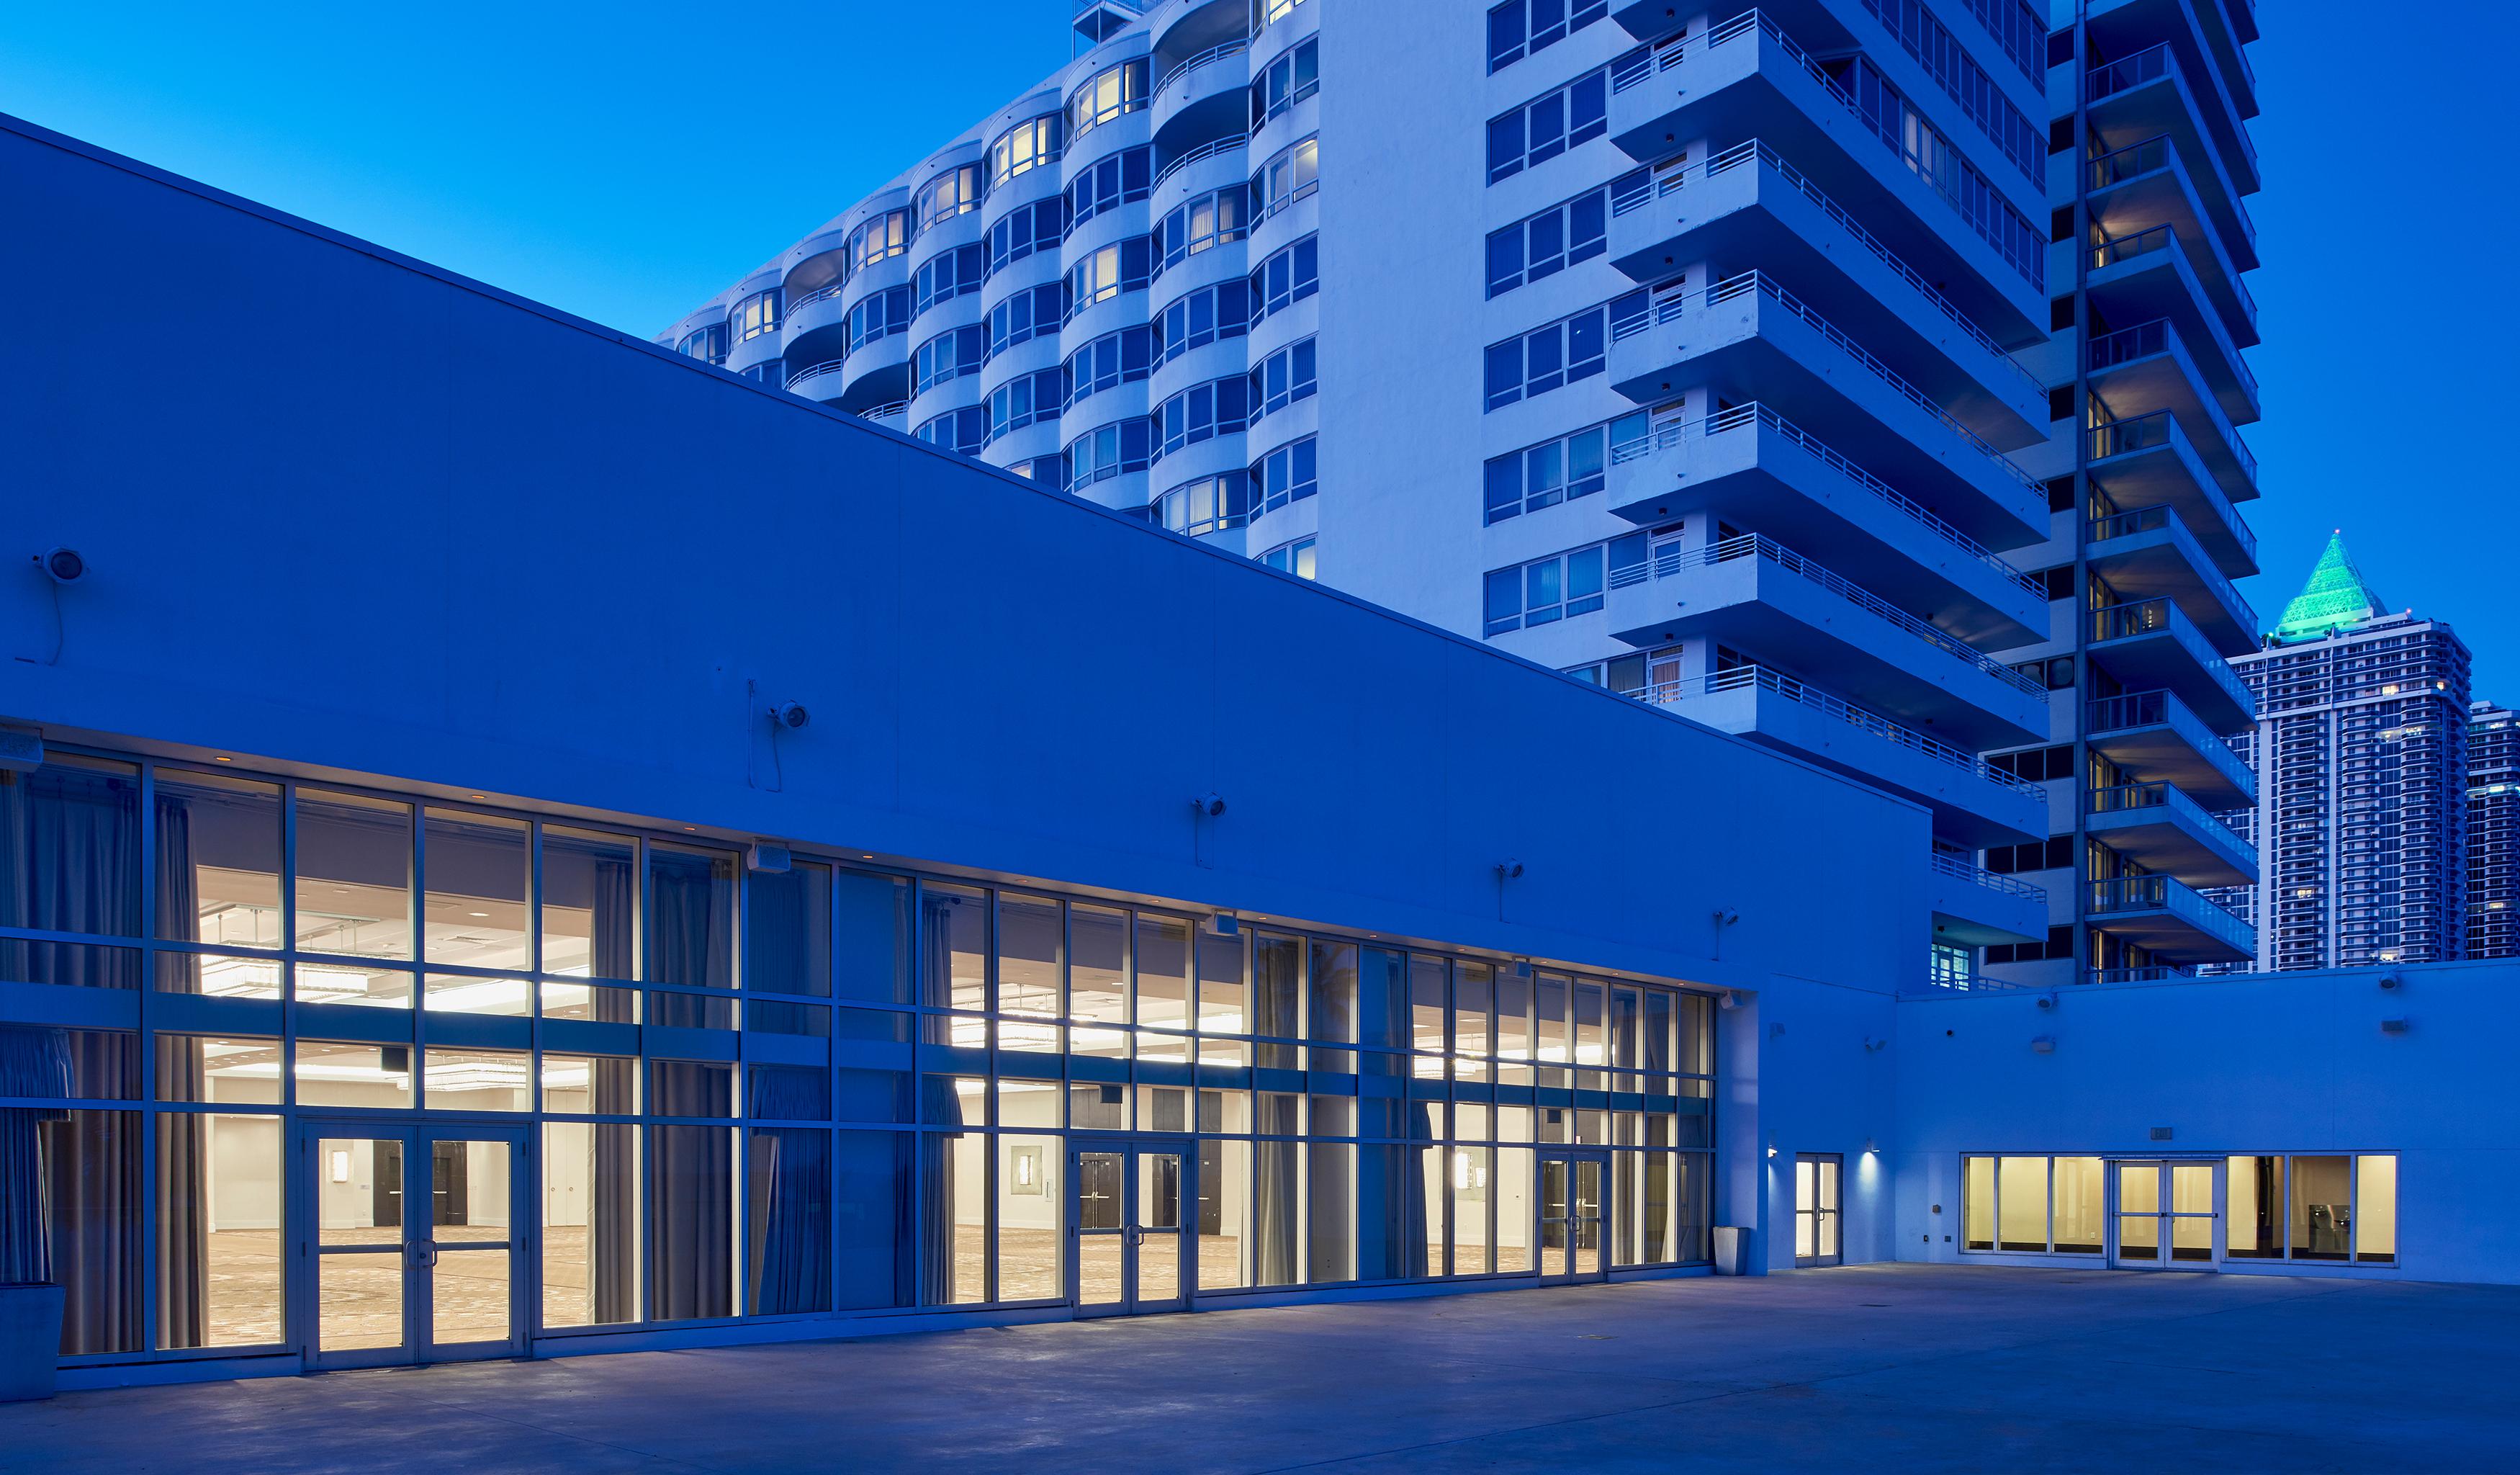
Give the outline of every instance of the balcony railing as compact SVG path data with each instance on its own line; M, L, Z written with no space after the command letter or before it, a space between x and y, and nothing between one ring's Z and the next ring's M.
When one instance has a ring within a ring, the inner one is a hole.
M2091 265L2093 272L2141 256L2167 251L2185 258L2184 248L2172 227L2164 223L2127 236L2104 239L2092 248ZM2254 328L2258 322L2258 306L2237 272L2226 272L2227 277L2248 322Z
M1611 463L1624 464L1693 438L1700 438L1766 426L1967 557L2043 601L2047 598L2045 585L1809 434L1756 401L1719 411L1702 419L1664 425L1612 445Z
M2165 982L2175 980L2191 980L2197 976L2191 968L2161 965L2095 969L2088 970L2088 982L2097 985Z
M1657 579L1751 557L1801 578L2029 698L2045 698L2046 686L1834 573L1761 534L1753 532L1700 547L1658 553L1651 562L1651 576ZM1620 568L1608 571L1611 587L1624 587L1641 580L1644 565L1635 565L1632 576L1623 579Z
M1801 320L1888 388L1981 453L2006 477L2031 491L2044 485L1925 393L1765 273L1753 268L1694 293L1680 287L1656 292L1649 306L1610 324L1613 342L1636 335L1646 326L1645 312L1653 325L1668 324L1681 318L1692 303L1709 308L1754 293Z
M788 302L786 308L787 315L792 317L797 309L812 303L835 299L841 296L848 284L846 280L832 282L824 287L791 299Z
M2183 520L2168 506L2152 506L2125 512L2088 522L2088 540L2094 545L2116 538L2173 528L2185 531ZM2258 624L2254 610L2199 548L2200 561L2193 564L2194 572L2223 604L2237 617L2242 626L2254 632Z
M1761 667L1740 667L1697 677L1651 684L1634 693L1639 699L1656 705L1678 705L1729 692L1763 690L1830 716L1874 737L1966 772L2012 796L2045 802L2045 788L1990 764L1977 755L1929 737L1790 676Z
M2097 193L2130 179L2169 166L2177 152L2169 135L2158 135L2097 157L2090 161L2090 190ZM2227 192L2232 211L2244 238L2254 251L2258 233L2244 202L2234 193Z
M2087 72L2085 95L2087 105L2167 76L2177 80L2192 107L2201 107L2192 88L2188 88L2168 43L2162 42L2116 61L2093 68ZM2234 115L2232 122L2239 153L2248 163L2253 174L2258 171L2257 153L2245 127Z
M2160 874L2100 880L2090 883L2088 913L2095 917L2165 911L2179 917L2235 949L2253 953L2255 943L2254 932L2248 923L2210 901L2182 882Z
M1900 992L1904 996L1914 998L1930 998L1962 994L2029 991L2039 987L1978 974L1951 974L1934 972L1920 982L1901 987Z
M1613 201L1612 215L1625 215L1652 201L1683 190L1692 176L1708 180L1753 162L1764 163L1839 226L1853 241L1897 275L1974 343L2019 378L2034 398L2046 395L2045 384L1939 292L1933 285L1773 149L1755 138L1685 167L1656 172L1650 188L1626 192Z
M843 358L820 362L798 370L790 374L786 381L786 388L791 391L797 391L799 386L823 376L840 371L846 362Z
M2150 356L2174 352L2193 364L2174 324L2164 317L2092 338L2087 345L2089 367L2095 372ZM2258 482L2257 460L2214 400L2210 390L2200 384L2198 388L2219 418L2225 441L2252 484ZM2229 358L2235 374L2253 403L2260 397L2257 381L2235 352Z
M2186 447L2191 458L2195 454L2172 412L2164 410L2093 427L2088 433L2089 456L2092 461L2162 447ZM2197 484L2199 493L2215 510L2223 527L2235 538L2254 567L2257 560L2257 537L2211 477Z
M1176 65L1160 77L1149 90L1148 97L1159 96L1172 82L1192 71L1215 62L1247 52L1250 38L1243 37L1197 53Z
M2154 781L2096 788L2087 792L2087 813L2093 815L2122 814L2157 810L2182 818L2200 830L2228 838L2232 847L2254 858L2256 850L2177 787L2165 782Z
M909 406L907 401L896 401L871 406L856 412L860 418L871 421L900 423L906 420Z
M2087 731L2093 739L2108 733L2151 726L2169 726L2244 790L2252 788L2248 765L2233 749L2173 693L2166 690L2151 690L2093 700L2087 704Z
M1176 171L1193 162L1243 148L1249 142L1246 134L1235 134L1214 141L1181 155L1170 161L1155 176L1149 192L1159 191L1164 182Z
M2048 895L2044 888L2013 876L1993 872L1956 855L1934 851L1930 855L1930 866L1936 872L1993 892L2026 899L2045 900Z
M2255 708L2244 684L2231 672L2223 658L2170 599L2160 597L2092 610L2092 641L2098 643L2166 631L2243 713L2254 714Z
M2016 259L1997 231L1981 219L1956 184L1951 171L1911 155L1895 136L1885 135L1848 90L1830 74L1809 51L1786 34L1776 21L1753 9L1688 36L1678 38L1649 53L1638 53L1612 71L1611 92L1623 93L1716 48L1747 37L1764 34L1834 100L1854 115L1866 134L1885 146L1912 174L1958 214L1987 245L2036 286L2044 286L2041 263Z

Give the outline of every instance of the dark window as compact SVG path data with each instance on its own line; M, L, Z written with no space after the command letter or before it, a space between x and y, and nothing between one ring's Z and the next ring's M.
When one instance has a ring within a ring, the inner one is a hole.
M1642 185L1644 172L1639 171L1491 234L1487 238L1487 297L1494 298L1603 254L1611 200L1623 191Z
M1604 67L1494 118L1488 123L1488 182L1492 184L1605 134L1610 68Z
M1488 11L1489 69L1491 73L1561 40L1606 16L1608 0L1508 0Z
M2059 331L2073 327L2076 320L2075 300L2071 295L2050 300L2050 331Z
M2051 213L2051 243L2068 241L2074 235L2074 208L2068 206L2055 208Z
M2076 389L2072 384L2051 389L2049 392L2050 415L2051 421L2065 420L2073 415L2075 407Z
M2070 151L2075 145L2075 119L2071 115L2051 120L2049 128L2048 150L2051 154Z
M2075 58L2074 34L2071 28L2050 32L2047 39L2047 64L2051 68L2070 64Z
M2075 489L2073 477L2069 475L2051 479L2044 484L2048 496L2049 510L2053 512L2070 510L2075 504Z
M2051 601L2073 598L2075 593L2077 567L2069 563L2043 571L2035 576L2045 584L2048 598Z

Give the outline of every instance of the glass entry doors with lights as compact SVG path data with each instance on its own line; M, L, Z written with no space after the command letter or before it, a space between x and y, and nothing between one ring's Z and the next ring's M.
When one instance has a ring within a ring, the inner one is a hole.
M519 1356L524 1351L525 1173L521 1128L309 1121L299 1125L300 1212L312 1221L303 1226L298 1339L310 1369Z
M1842 1158L1837 1155L1802 1155L1795 1158L1796 1207L1795 1229L1795 1263L1798 1268L1838 1266L1844 1264L1840 1221Z
M1183 1143L1142 1143L1126 1138L1073 1138L1069 1147L1071 1300L1079 1317L1182 1310L1186 1305L1192 1248L1190 1236L1193 1221L1184 1210L1194 1204L1193 1164Z
M1537 1192L1539 1269L1544 1284L1606 1278L1602 1232L1609 1181L1606 1155L1543 1147L1538 1154L1539 1183Z
M2115 1227L2113 1264L2124 1268L2212 1269L2219 1266L2223 1247L2220 1221L2223 1163L2215 1161L2120 1161L2111 1163Z

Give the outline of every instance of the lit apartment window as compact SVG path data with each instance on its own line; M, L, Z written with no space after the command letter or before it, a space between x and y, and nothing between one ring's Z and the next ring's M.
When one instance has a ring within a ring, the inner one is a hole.
M1606 17L1608 0L1508 0L1488 12L1489 69L1491 73L1561 40L1576 31Z
M1148 285L1152 239L1142 235L1102 248L1081 258L1069 271L1068 318L1086 308Z
M1305 537L1273 548L1260 555L1260 560L1269 567L1307 579L1314 579L1318 576L1315 553L1317 538Z
M745 297L730 312L729 321L733 342L741 343L776 330L780 324L782 292L774 288Z
M1238 473L1200 478L1165 491L1151 510L1154 521L1167 530L1192 535L1238 528L1247 522L1251 513L1249 480Z
M1251 321L1248 287L1243 279L1236 278L1185 294L1168 303L1156 318L1153 362L1158 365L1182 353L1213 342L1245 336Z
M1052 113L1016 124L992 141L990 156L990 187L995 188L1039 165L1058 161L1062 148L1060 115Z
M1150 187L1152 147L1140 145L1102 160L1082 172L1068 187L1068 230L1109 208L1147 199Z
M1605 134L1611 68L1603 67L1492 119L1487 126L1488 183L1495 183Z
M1252 220L1249 187L1239 184L1194 198L1169 211L1158 223L1153 234L1158 246L1157 272L1211 248L1243 239Z
M1070 95L1067 106L1070 138L1080 137L1096 125L1148 107L1148 64L1144 57L1109 66L1089 78Z
M725 324L714 324L686 335L677 346L676 351L714 364L723 365L728 348Z
M1254 325L1274 313L1314 295L1318 290L1318 235L1308 235L1270 254L1249 274Z
M1309 0L1253 0L1254 30L1286 19L1298 7Z
M851 231L848 241L847 255L851 272L862 270L878 262L907 254L910 237L910 211L903 209L885 212L862 223Z
M1264 219L1288 205L1314 194L1318 187L1318 139L1309 137L1273 156L1251 178L1252 195L1257 217Z
M1315 95L1319 89L1318 63L1318 37L1305 40L1280 56L1249 85L1250 127L1255 132L1268 120L1283 115L1295 105Z
M982 167L976 161L950 168L922 186L915 200L917 229L922 232L942 220L979 208L984 191Z

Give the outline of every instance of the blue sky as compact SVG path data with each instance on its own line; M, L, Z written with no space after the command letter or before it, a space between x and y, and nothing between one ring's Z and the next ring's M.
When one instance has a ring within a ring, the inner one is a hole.
M0 32L0 109L629 331L653 333L1063 61L1066 0L838 1L750 10L739 35L721 6L443 4L423 23L390 8L240 4L22 4ZM2451 621L2477 653L2477 692L2520 705L2520 601L2511 598L2513 516L2497 500L2513 482L2493 429L2510 421L2520 302L2505 257L2520 210L2494 159L2506 122L2501 87L2452 61L2520 52L2520 7L2463 4L2455 26L2390 22L2341 0L2259 0L2267 36L2252 52L2266 113L2253 124L2267 186L2251 203L2267 261L2252 280L2267 343L2251 354L2268 417L2245 433L2261 462L2265 499L2247 506L2268 574L2242 586L2270 625L2338 526L2370 582L2394 605Z

